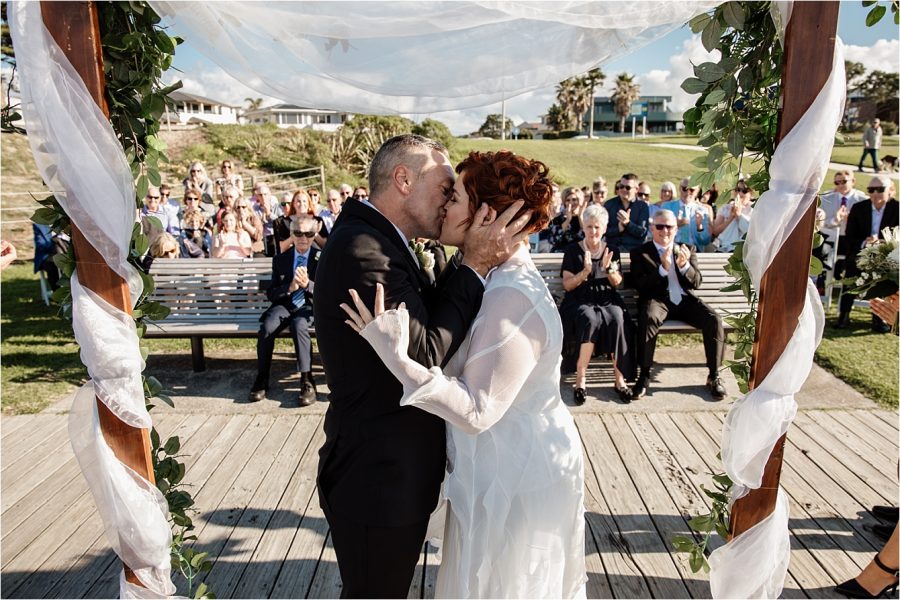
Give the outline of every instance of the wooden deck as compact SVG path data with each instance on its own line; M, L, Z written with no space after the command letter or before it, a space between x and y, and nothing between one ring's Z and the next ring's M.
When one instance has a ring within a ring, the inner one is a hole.
M341 582L325 522L315 492L316 453L322 442L321 415L286 409L279 414L163 414L157 422L161 434L180 435L189 482L199 511L195 518L200 547L216 559L206 581L219 598L338 597ZM718 437L724 412L575 413L586 452L588 597L709 598L707 577L691 574L684 557L671 551L671 535L687 532L686 520L705 507L700 485L709 483L708 472L717 468ZM898 423L896 413L875 410L801 411L790 431L782 482L791 499L792 558L784 598L833 598L832 586L857 572L881 545L867 528L877 522L865 509L875 504L897 504ZM69 448L65 415L45 414L2 419L2 598L117 597L119 563L106 542L100 520ZM432 598L437 564L427 545L408 597Z

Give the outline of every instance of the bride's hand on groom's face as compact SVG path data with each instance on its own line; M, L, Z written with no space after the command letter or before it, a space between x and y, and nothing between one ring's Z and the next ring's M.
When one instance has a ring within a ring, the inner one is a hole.
M464 243L465 253L463 262L484 277L490 269L504 262L515 250L518 244L528 236L528 232L523 230L531 217L531 211L527 211L517 218L514 218L524 205L524 201L520 200L512 204L500 215L496 217L496 212L484 203L479 207L466 234Z
M345 303L341 303L340 308L350 317L345 322L358 333L362 331L371 321L385 312L384 289L382 283L377 283L375 288L374 313L370 312L355 289L349 289L348 291L355 306L355 310ZM399 307L401 309L405 308L405 303L401 303Z

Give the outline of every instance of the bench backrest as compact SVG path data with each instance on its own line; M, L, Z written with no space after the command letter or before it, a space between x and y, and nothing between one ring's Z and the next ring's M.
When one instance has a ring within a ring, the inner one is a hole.
M750 309L741 291L724 292L720 289L734 282L734 278L724 271L724 267L730 257L730 253L697 253L698 266L702 276L702 286L694 294L722 315L746 312ZM530 255L544 278L553 296L560 302L564 294L560 269L563 255L559 253L538 253ZM619 293L633 314L636 310L637 298L635 290L628 288L620 288ZM628 272L630 268L630 255L623 253L620 262L622 272Z
M265 293L272 276L271 258L245 259L179 259L158 259L153 262L150 271L156 283L156 290L151 298L164 304L172 310L165 322L189 321L257 321L261 314L271 305Z

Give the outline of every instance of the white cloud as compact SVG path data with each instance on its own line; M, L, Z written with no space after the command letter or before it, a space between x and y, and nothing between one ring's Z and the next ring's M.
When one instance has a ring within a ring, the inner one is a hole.
M900 40L894 39L890 40L884 39L879 39L870 47L850 45L845 46L845 59L851 61L862 63L867 71L878 70L888 72L900 72Z
M694 105L697 95L688 94L681 89L680 85L687 78L693 76L693 65L708 61L717 62L720 56L719 51L709 52L702 46L699 35L694 35L682 43L680 50L669 58L669 69L653 69L647 72L636 76L636 80L641 86L642 95L659 95L672 97L671 109L677 111L683 111ZM615 78L609 78L610 82Z

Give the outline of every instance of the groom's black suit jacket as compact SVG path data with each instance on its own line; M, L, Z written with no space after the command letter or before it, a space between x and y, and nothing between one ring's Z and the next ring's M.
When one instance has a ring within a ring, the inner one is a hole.
M315 321L319 349L331 394L325 421L326 440L320 451L319 474L319 496L326 518L385 527L410 525L425 520L436 505L446 463L446 440L443 420L416 408L399 406L403 389L368 343L344 322L348 318L338 305L343 302L353 306L347 289L355 288L367 306L373 307L375 283L384 285L387 309L405 302L410 316L409 356L426 367L443 366L460 345L480 307L484 289L476 273L467 267L448 267L433 287L395 228L382 214L358 201L347 201L332 231L319 261L316 283Z

